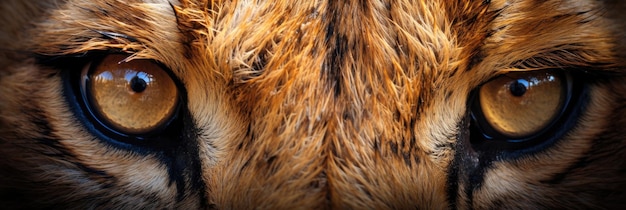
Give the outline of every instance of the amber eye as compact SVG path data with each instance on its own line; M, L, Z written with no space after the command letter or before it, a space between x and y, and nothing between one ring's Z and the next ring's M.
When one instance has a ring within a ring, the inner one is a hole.
M128 62L124 61L127 55L108 55L98 62L87 65L81 75L81 91L88 109L99 123L112 131L126 135L139 135L157 131L169 123L176 113L179 101L179 92L176 84L170 75L158 64L150 60L133 60Z
M474 115L482 115L477 118L487 132L492 136L498 136L502 138L513 139L520 139L535 135L549 128L561 114L565 108L568 95L568 78L563 74L557 71L532 71L530 72L515 72L500 76L484 84L478 89L477 106Z

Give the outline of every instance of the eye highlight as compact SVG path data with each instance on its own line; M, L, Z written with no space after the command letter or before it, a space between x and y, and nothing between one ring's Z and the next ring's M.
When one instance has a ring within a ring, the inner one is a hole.
M150 60L133 60L128 62L122 61L128 56L119 54L113 54L105 57L99 61L88 64L81 73L81 94L86 107L96 121L103 127L114 133L126 136L138 136L158 132L167 126L176 115L180 98L178 88L172 77L158 64Z
M507 74L499 77L481 86L478 91L478 98L482 114L487 124L496 132L510 138L520 138L532 135L540 131L547 126L557 117L564 105L567 92L567 87L566 78L562 75L553 71L537 71L533 72L516 72Z

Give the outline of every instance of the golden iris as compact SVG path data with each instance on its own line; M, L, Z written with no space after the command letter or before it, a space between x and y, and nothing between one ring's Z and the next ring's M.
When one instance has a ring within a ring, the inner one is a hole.
M126 55L108 55L94 66L89 65L83 72L85 95L89 102L91 111L97 116L98 120L115 131L127 134L143 134L157 130L169 122L176 112L179 98L177 87L174 81L170 76L161 66L150 60L134 60L125 62Z
M515 72L504 75L484 84L479 90L479 98L481 110L485 119L494 130L508 137L519 138L528 136L538 132L550 125L559 114L563 107L567 91L564 78L559 74L554 71L533 71L529 72Z

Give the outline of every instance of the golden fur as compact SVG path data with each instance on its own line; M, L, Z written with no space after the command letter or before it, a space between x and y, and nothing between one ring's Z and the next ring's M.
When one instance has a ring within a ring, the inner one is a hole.
M417 1L407 0L385 1L261 1L239 0L228 1L88 0L29 1L9 0L0 5L0 154L0 204L5 207L104 208L329 209L446 209L622 208L626 207L626 77L623 4L618 1L565 0ZM93 134L75 115L65 95L63 71L77 71L43 63L40 59L66 58L102 50L128 53L132 59L151 59L166 65L184 86L183 129L175 147L158 151L119 147ZM483 153L470 145L468 101L473 90L494 77L510 72L545 69L577 69L593 76L584 79L589 97L574 126L553 144L538 151L509 158L501 156L483 161Z

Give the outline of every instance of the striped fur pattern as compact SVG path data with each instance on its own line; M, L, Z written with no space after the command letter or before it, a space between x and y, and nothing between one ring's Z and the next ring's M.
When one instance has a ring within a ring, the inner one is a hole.
M626 208L626 45L624 4L614 0L495 0L473 1L451 0L296 0L292 1L240 0L69 0L39 1L5 0L0 9L0 206L12 208L63 208L306 209L450 209ZM91 123L77 115L74 93L67 88L68 75L80 70L91 52L126 53L130 59L151 59L166 66L181 85L180 125L167 148L119 143L115 138L99 134ZM470 99L474 89L496 77L511 72L540 71L547 69L579 73L584 87L575 119L566 126L556 128L554 142L531 150L508 151L476 146L477 135L472 126Z

